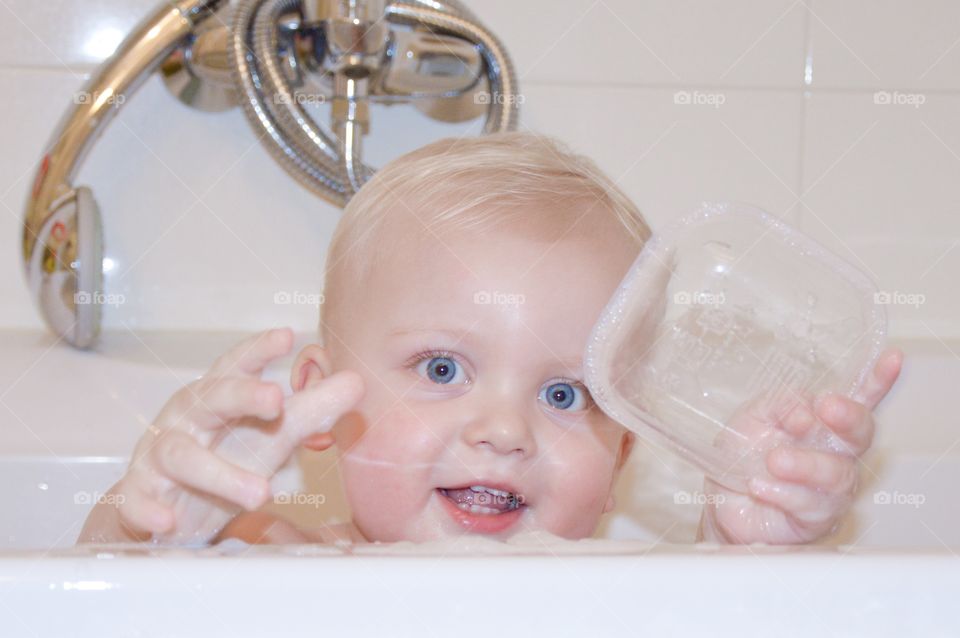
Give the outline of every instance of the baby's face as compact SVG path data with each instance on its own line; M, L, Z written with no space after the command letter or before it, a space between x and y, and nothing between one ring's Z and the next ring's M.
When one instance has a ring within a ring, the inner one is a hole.
M592 326L638 251L613 221L598 229L592 215L557 242L537 239L535 234L503 228L479 234L459 231L437 238L414 221L401 236L389 235L404 247L372 276L367 288L352 291L347 307L336 311L338 320L328 325L326 345L334 369L351 369L363 375L367 391L356 411L343 418L334 429L343 484L358 528L370 541L429 540L478 533L502 539L523 531L543 529L568 539L591 536L602 514L613 506L611 493L617 473L629 452L633 437L596 407L583 383L582 355Z

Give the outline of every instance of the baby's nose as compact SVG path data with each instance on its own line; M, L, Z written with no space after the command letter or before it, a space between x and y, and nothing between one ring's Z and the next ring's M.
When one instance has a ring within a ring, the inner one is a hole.
M521 415L502 412L498 412L474 420L465 427L463 435L466 443L471 446L485 446L500 454L508 454L517 453L523 457L532 456L536 450L536 445L532 430L526 420Z

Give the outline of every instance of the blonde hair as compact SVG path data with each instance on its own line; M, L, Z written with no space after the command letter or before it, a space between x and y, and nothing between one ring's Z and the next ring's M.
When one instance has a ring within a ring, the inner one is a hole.
M533 204L538 204L553 217L563 210L576 212L577 220L599 204L602 213L613 217L640 249L651 233L639 209L589 158L571 151L559 141L547 136L525 132L508 132L475 137L441 139L397 158L378 171L348 203L333 235L326 260L325 302L321 308L321 333L324 325L324 308L337 293L331 285L334 270L345 270L351 286L362 286L372 268L389 254L395 243L380 240L375 251L370 247L389 218L405 212L423 225L425 234L450 229L477 231L485 226L530 216Z

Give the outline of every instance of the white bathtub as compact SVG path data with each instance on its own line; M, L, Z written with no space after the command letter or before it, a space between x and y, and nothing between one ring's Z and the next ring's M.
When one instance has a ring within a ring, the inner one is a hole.
M125 546L71 547L92 502L120 476L134 441L172 391L201 372L214 356L243 335L108 333L98 352L76 353L41 332L0 332L0 636L251 636L318 635L336 631L380 635L573 635L781 635L960 636L960 615L951 608L960 589L960 517L955 490L960 484L960 430L952 401L960 371L958 344L902 343L908 355L904 378L880 411L877 444L865 460L861 495L847 524L825 545L799 548L691 546L699 510L700 475L659 450L642 450L631 463L618 490L618 509L597 535L606 539L554 544L531 538L508 546L474 540L449 549L428 545L313 548L226 547L194 550ZM293 514L304 521L347 516L333 472L317 483L331 456L307 453L274 483L277 489L291 490L303 485L326 497L322 507L304 503ZM279 363L267 376L285 382L288 361Z

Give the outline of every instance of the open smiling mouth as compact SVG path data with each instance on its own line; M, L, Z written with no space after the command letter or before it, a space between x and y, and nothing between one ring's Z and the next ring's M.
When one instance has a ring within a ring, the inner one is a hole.
M459 509L476 514L500 514L517 509L524 503L522 495L481 485L474 485L466 488L438 488L441 494L455 503Z
M515 524L527 507L521 494L480 484L457 488L441 488L437 489L445 508L458 524L472 531L484 533L494 533L502 531Z

